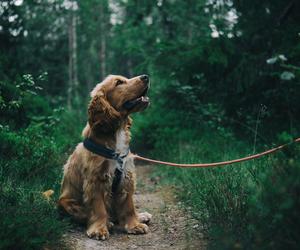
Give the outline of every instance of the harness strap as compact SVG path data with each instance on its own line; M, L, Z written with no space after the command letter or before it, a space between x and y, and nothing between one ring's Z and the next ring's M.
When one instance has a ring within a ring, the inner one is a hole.
M117 166L115 170L112 186L112 192L115 193L122 179L124 170L123 166L124 160L124 159L129 153L129 147L127 152L123 155L121 155L113 150L95 142L91 139L89 138L85 138L83 142L84 147L91 152L109 159L116 160L117 162Z

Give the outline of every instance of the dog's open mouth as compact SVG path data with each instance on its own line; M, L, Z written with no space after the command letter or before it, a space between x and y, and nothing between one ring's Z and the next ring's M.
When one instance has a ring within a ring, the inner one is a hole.
M128 110L130 110L139 105L145 106L145 108L149 105L150 101L148 96L146 96L147 93L149 88L147 87L140 96L134 99L128 101L123 104L123 107Z

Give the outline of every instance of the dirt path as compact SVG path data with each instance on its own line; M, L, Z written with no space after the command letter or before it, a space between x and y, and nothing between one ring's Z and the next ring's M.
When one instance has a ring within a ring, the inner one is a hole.
M153 215L152 219L149 225L150 233L143 235L129 235L119 232L112 232L108 241L99 241L90 239L86 236L84 228L74 228L64 236L68 248L79 250L107 249L111 250L120 249L141 249L145 250L152 249L205 249L205 241L201 232L201 226L194 220L189 217L184 210L180 208L174 198L173 192L171 188L158 186L156 178L150 178L151 167L147 166L137 166L137 176L138 180L137 191L135 195L136 205L139 212L143 212L147 211Z

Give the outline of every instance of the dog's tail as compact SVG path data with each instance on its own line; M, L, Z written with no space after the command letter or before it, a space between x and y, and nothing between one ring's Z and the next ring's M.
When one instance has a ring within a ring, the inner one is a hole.
M42 193L43 197L47 199L49 201L50 200L52 195L54 194L54 190L50 189Z

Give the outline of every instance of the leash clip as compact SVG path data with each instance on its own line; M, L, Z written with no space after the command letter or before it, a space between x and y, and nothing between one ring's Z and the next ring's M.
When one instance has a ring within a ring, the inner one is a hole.
M117 161L117 169L122 172L123 172L123 165L124 161L122 160L127 156L123 157L125 156L120 156L120 154L115 152L112 154L112 159Z
M117 161L118 164L117 169L122 172L123 172L124 168L123 169L124 160L128 155L130 151L128 147L128 149L126 153L122 155L119 153L114 152L113 155L113 159Z
M112 159L114 160L118 160L120 158L120 154L115 152L113 152L112 155Z

